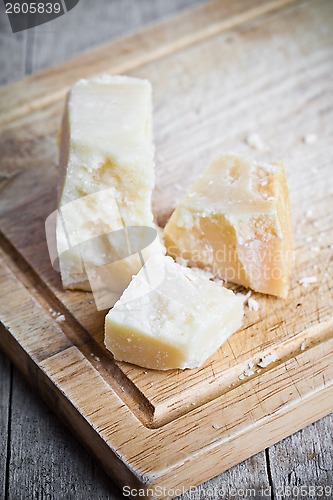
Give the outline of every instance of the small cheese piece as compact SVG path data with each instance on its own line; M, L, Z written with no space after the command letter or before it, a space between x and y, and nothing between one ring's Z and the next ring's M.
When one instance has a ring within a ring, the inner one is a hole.
M152 97L151 86L148 81L122 76L102 75L90 80L79 80L68 94L60 136L60 165L61 185L57 226L57 245L61 275L64 288L96 291L95 300L99 291L106 292L106 300L102 300L99 309L111 307L128 284L134 274L140 270L145 259L155 252L162 252L154 225L151 207L151 195L154 184L154 168L152 134Z
M165 243L169 254L176 258L180 257L189 261L189 265L203 267L210 270L217 276L225 280L251 288L256 291L283 297L287 296L290 271L291 251L291 221L289 200L284 168L279 162L270 164L253 161L245 157L232 154L224 154L212 162L186 193L165 227Z
M184 267L176 263L169 257L156 255L149 258L145 265L133 279L119 300L106 316L105 325L105 344L117 360L125 361L145 367L160 370L193 368L202 365L228 338L235 331L241 326L243 314L243 301L232 292L202 277L189 268Z

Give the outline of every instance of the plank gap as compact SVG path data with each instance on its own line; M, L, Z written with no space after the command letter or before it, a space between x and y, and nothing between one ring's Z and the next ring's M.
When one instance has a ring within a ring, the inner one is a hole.
M266 448L265 451L266 466L267 474L270 490L270 496L271 500L275 500L274 490L274 486L272 476L271 466L269 452L269 448Z
M12 417L13 383L13 366L10 362L10 384L9 393L8 410L7 433L6 461L5 474L5 500L9 500L10 471L11 451L11 439L12 421Z

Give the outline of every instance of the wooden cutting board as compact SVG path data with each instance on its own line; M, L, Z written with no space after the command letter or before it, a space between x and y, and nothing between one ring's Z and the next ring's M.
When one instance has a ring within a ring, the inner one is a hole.
M333 4L330 0L304 1L278 0L220 0L185 12L181 15L0 90L1 198L1 327L0 346L59 416L63 418L120 486L130 485L134 488L166 488L162 496L175 496L182 489L197 485L312 422L333 411L333 319L332 315L333 183ZM62 291L59 275L50 266L43 227L46 218L56 207L57 155L56 138L67 88L79 78L92 76L100 72L120 73L147 78L153 83L157 178L153 204L157 222L163 226L185 189L214 156L223 151L235 151L263 159L281 159L286 165L292 205L295 236L294 260L290 294L287 301L253 293L260 306L258 312L247 309L244 328L232 336L200 370L157 372L114 361L103 345L103 312L97 312L90 293ZM253 150L246 141L252 133L258 133L269 151ZM262 358L273 353L279 359L265 367L260 366ZM317 280L306 287L298 281L309 276Z

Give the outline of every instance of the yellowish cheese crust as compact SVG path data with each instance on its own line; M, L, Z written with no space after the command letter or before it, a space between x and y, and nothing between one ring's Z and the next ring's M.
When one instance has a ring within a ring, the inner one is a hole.
M285 171L281 163L267 164L253 161L245 157L232 154L225 154L216 159L191 186L173 213L164 230L165 244L169 255L187 260L191 266L196 266L208 269L215 275L225 280L251 288L256 291L281 297L287 297L291 265L292 241L292 231L290 207Z

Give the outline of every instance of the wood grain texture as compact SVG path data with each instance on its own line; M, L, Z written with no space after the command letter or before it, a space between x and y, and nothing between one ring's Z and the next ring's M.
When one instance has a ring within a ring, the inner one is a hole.
M325 497L331 498L333 490L333 437L332 433L333 425L333 415L330 415L325 418L294 435L289 438L289 444L284 440L270 448L269 453L269 459L270 463L275 496L278 497L278 492L286 491L286 488L291 488L294 492L294 498L301 498L301 486L314 487L311 498L317 499Z
M11 372L9 360L0 352L0 498L5 498L7 473L8 473L7 468L8 453L10 434L11 395Z
M0 351L0 498L5 498L7 494L8 480L9 473L8 464L11 447L10 439L11 431L12 393L12 366L8 359ZM25 75L26 45L26 32L19 33L14 36L11 31L10 25L4 11L5 9L2 1L0 4L0 42L1 46L0 55L0 85L8 84L10 82L21 78ZM0 192L11 181L9 177L0 172Z
M5 13L5 7L3 1L0 4L0 41L1 45L0 58L0 85L5 85L12 81L22 78L26 73L26 46L27 32L21 32L14 35L12 34L10 25L6 14Z
M261 491L268 491L270 487L264 451L256 455L221 474L202 484L196 489L192 488L190 500L215 500L219 498L226 500L237 498L237 493L240 498L251 498L258 500L263 497L259 495ZM185 493L180 498L186 500L190 497ZM271 498L269 495L267 498ZM244 494L241 493L243 490Z
M0 85L4 85L14 80L20 79L24 77L26 73L26 44L27 36L26 32L18 33L14 35L11 32L11 28L5 12L5 8L2 1L0 4L0 43L1 47L0 54ZM11 181L11 176L1 170L0 177L0 192Z
M66 15L59 18L49 24L34 28L34 39L32 57L32 71L35 72L61 63L85 51L131 32L161 18L168 16L174 12L200 4L206 4L208 0L159 0L105 0L98 0L98 5L88 0L81 0L74 10ZM53 47L52 56L50 61L50 47Z
M243 383L242 387L229 392L226 396L195 410L188 415L174 421L172 425L153 430L141 426L132 413L116 394L112 392L100 375L76 348L72 347L39 363L42 373L38 369L32 374L29 359L33 354L22 333L16 346L6 344L12 337L5 338L5 334L1 337L2 348L15 353L22 370L39 388L43 395L73 427L86 444L94 450L108 472L118 481L135 486L139 480L141 484L179 487L204 481L211 475L217 466L222 469L260 450L263 441L270 444L280 439L287 429L292 432L308 423L311 408L311 418L318 419L328 411L332 404L332 388L324 382L333 379L328 370L332 370L332 355L324 354L332 351L322 344L316 346L296 358L286 366L282 364L275 370L267 370L257 382L257 390L253 391L253 386L250 380ZM25 310L29 310L21 295L17 300ZM132 466L124 471L118 459ZM308 368L303 374L297 373L300 365ZM102 436L103 447L99 449L97 436ZM65 392L68 399L64 401L57 388ZM77 385L76 374L80 374L81 385ZM318 379L312 379L314 366ZM192 452L200 447L200 455ZM105 443L109 448L110 452L106 454ZM325 386L318 386L319 378ZM316 389L309 392L309 384ZM208 467L202 468L203 460ZM163 445L163 454L158 453ZM118 460L114 459L116 449ZM324 369L327 379L323 379ZM291 385L285 383L287 377ZM258 402L259 386L261 392Z
M332 12L331 3L322 1L319 8L306 2L252 21L247 12L242 13L242 22L233 20L233 30L224 33L219 22L212 32L200 32L196 43L191 39L180 53L171 45L164 56L140 66L130 61L137 69L127 72L150 78L154 85L158 177L154 203L156 218L163 224L183 190L212 154L221 147L246 152L250 151L245 142L248 133L258 130L271 149L270 156L281 157L282 152L287 163L296 225L296 263L292 292L293 302L286 308L282 301L274 301L274 316L270 315L272 300L258 296L260 311L248 313L246 331L220 351L208 366L189 377L177 372L168 374L166 379L125 364L114 365L101 347L103 314L96 316L90 294L66 294L60 289L58 276L50 271L42 229L44 218L55 206L56 153L54 139L63 103L51 100L48 106L29 115L19 114L4 133L2 168L11 174L11 183L3 190L2 223L6 237L3 244L16 263L7 262L24 286L11 277L15 304L22 307L23 318L34 303L36 329L20 339L26 351L47 371L53 371L54 356L58 368L62 351L78 362L83 374L87 371L96 379L96 370L106 384L145 425L157 427L156 437L168 432L167 421L179 423L185 418L209 419L205 409L210 401L231 407L244 390L246 395L254 391L265 399L264 408L243 409L247 418L240 418L240 428L260 419L260 411L275 413L280 426L282 421L291 432L332 408L330 398L310 415L304 415L294 408L295 422L289 424L283 410L296 400L303 413L308 401L322 402L320 397L311 393L310 379L323 396L329 389L330 377L328 356L332 329L330 321L331 288L330 253L332 220L326 205L332 193L328 175L331 159L329 146L332 136L330 109L331 89L332 34L330 30ZM269 371L274 378L265 379L265 373L244 382L238 378L249 360L256 360L273 348L277 350L281 361ZM214 460L224 468L256 451L245 444L240 450L231 439L225 460L213 453ZM211 440L218 430L220 442L232 431L240 432L226 416L222 428L215 420L206 430ZM317 284L308 288L299 287L296 279L301 275L315 274L320 278ZM61 333L48 308L48 303L55 310L65 312L66 320ZM282 437L266 424L264 437L271 443ZM303 135L316 132L319 140L311 147L303 143ZM42 351L38 346L35 331L47 331ZM153 480L154 472L148 467L155 457L151 452L143 462ZM7 316L6 321L16 331L19 327L14 317ZM205 472L194 468L198 480L206 479ZM212 20L215 3L204 11ZM54 78L55 69L41 78ZM76 405L86 404L82 393ZM316 251L308 243L309 238L316 242ZM300 361L306 369L297 375ZM276 377L278 381L271 395L270 389ZM24 369L31 380L28 361ZM186 183L178 174L186 171ZM316 324L326 322L327 326L317 329ZM255 439L256 429L246 437ZM57 383L67 384L66 375ZM299 350L304 342L308 352ZM96 452L92 438L89 447ZM310 199L312 212L307 213ZM270 399L266 404L265 389ZM169 76L161 81L161 73ZM43 392L44 383L37 383ZM275 60L274 68L267 63Z
M11 420L11 455L9 463L9 477L8 498L19 499L57 499L66 498L71 499L86 498L108 500L119 498L119 491L103 472L96 465L91 457L64 427L50 410L49 411L36 396L32 396L26 383L17 372L14 376L13 405ZM76 457L69 468L69 456Z
M178 16L165 23L154 25L144 31L111 43L99 48L97 52L90 52L78 57L71 61L58 66L56 70L45 73L38 73L23 82L14 83L10 89L0 89L0 123L8 123L36 109L46 106L64 96L69 87L79 78L91 76L99 72L123 73L132 68L140 66L150 61L154 61L168 54L176 52L238 25L257 17L267 12L272 12L284 5L291 3L296 0L270 0L263 2L259 0L236 0L232 2L222 2L216 0L206 6L202 6Z

